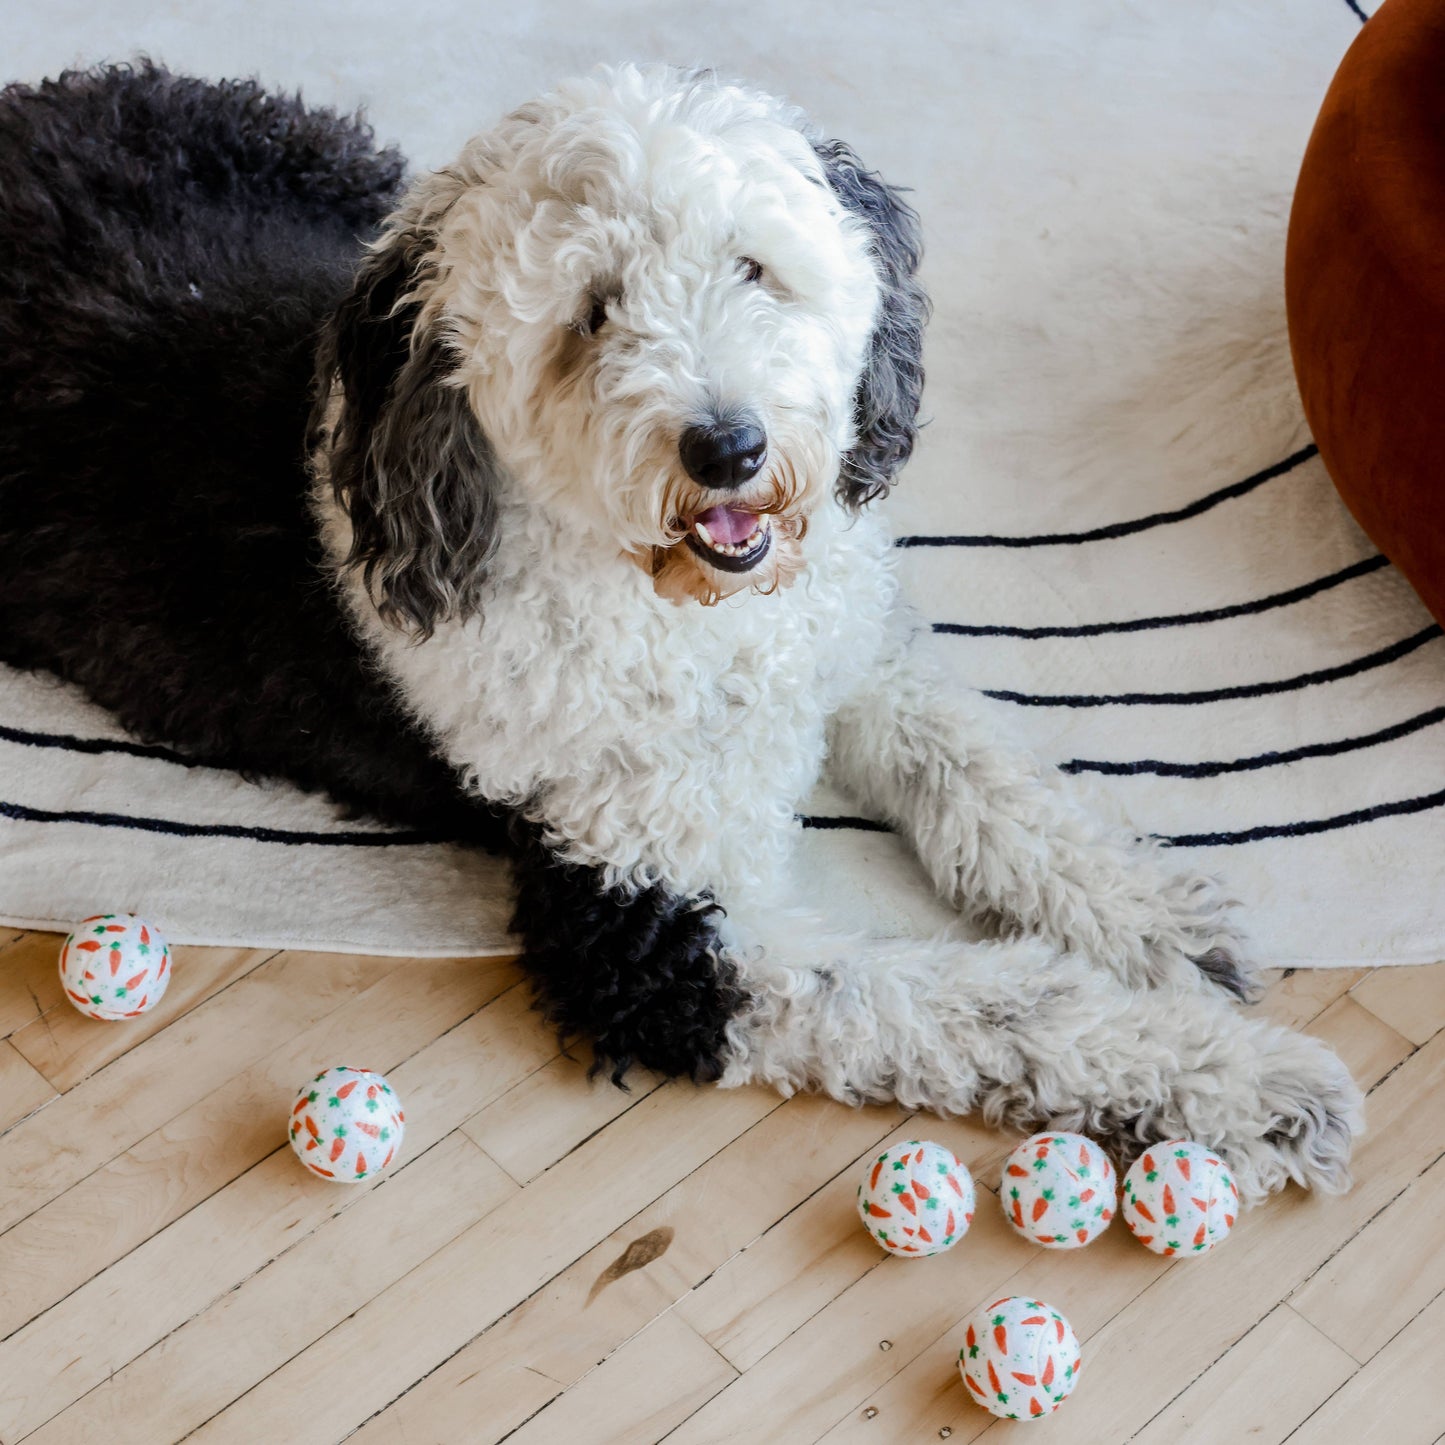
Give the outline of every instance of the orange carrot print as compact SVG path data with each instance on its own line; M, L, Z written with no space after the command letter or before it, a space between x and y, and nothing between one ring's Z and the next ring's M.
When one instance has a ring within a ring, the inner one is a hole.
M1037 1398L1030 1396L1030 1413L1031 1417L1037 1417L1041 1416L1045 1413Z
M330 1162L336 1162L345 1149L345 1139L339 1136L333 1139L330 1151L329 1158Z
M1031 1221L1036 1223L1047 1210L1049 1201L1046 1197L1042 1196L1034 1201L1031 1214Z

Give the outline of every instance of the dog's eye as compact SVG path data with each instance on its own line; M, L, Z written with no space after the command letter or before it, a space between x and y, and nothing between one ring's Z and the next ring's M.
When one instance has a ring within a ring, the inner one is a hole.
M589 314L579 329L583 330L588 334L596 334L605 323L607 319L607 309L606 302L600 298L594 300Z
M745 281L749 283L757 283L761 281L764 269L760 262L750 257L739 257L738 267Z

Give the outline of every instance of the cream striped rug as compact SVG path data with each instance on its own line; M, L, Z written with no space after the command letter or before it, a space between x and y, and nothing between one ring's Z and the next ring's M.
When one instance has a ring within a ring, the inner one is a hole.
M725 7L595 5L559 0L503 10L421 0L401 27L381 0L296 7L266 0L233 23L216 11L123 0L88 18L83 37L17 0L3 0L6 80L145 50L174 67L212 75L250 73L343 108L366 102L379 131L423 165L444 163L466 134L561 75L624 56L707 63L795 98L893 180L911 185L928 234L927 278L937 304L928 357L930 427L890 507L910 593L935 626L931 646L960 681L986 691L1002 722L1194 863L1221 872L1249 907L1258 957L1274 964L1419 963L1445 954L1445 646L1429 616L1340 506L1305 431L1290 372L1280 279L1289 197L1316 106L1365 12L1346 0L1218 0L1162 6L1046 0L1026 7L930 0L899 16L864 3L784 7L748 0ZM105 715L54 684L0 673L0 915L24 923L65 922L102 908L149 911L179 940L283 944L416 954L504 948L507 887L500 869L457 850L337 819L328 807L280 785L259 787L125 739ZM942 922L900 846L837 797L818 797L803 849L815 891L841 923L889 932Z

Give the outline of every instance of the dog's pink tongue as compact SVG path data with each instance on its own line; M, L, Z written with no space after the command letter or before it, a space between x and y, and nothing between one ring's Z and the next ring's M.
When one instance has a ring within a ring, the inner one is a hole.
M749 538L757 528L758 522L757 515L744 509L724 506L716 506L696 516L695 520L703 525L714 542L725 545L735 545Z

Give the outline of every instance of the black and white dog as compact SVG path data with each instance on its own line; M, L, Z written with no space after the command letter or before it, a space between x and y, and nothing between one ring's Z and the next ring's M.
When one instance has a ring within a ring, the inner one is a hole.
M918 222L898 194L784 104L701 73L621 66L560 87L471 141L454 164L401 189L403 164L360 125L242 83L204 84L145 65L77 74L0 95L0 659L72 679L140 736L171 742L202 762L291 779L353 808L513 854L526 959L552 1021L592 1038L600 1061L734 1081L1089 1131L1119 1146L1184 1134L1224 1151L1248 1200L1287 1181L1342 1188L1361 1101L1347 1071L1321 1043L1249 1015L1227 993L1248 991L1226 905L1209 879L1177 875L1159 850L1094 818L1060 777L1001 740L919 660L874 503L910 454L922 381ZM996 926L999 942L840 938L790 905L788 873L800 802L823 771L909 839L945 901Z

